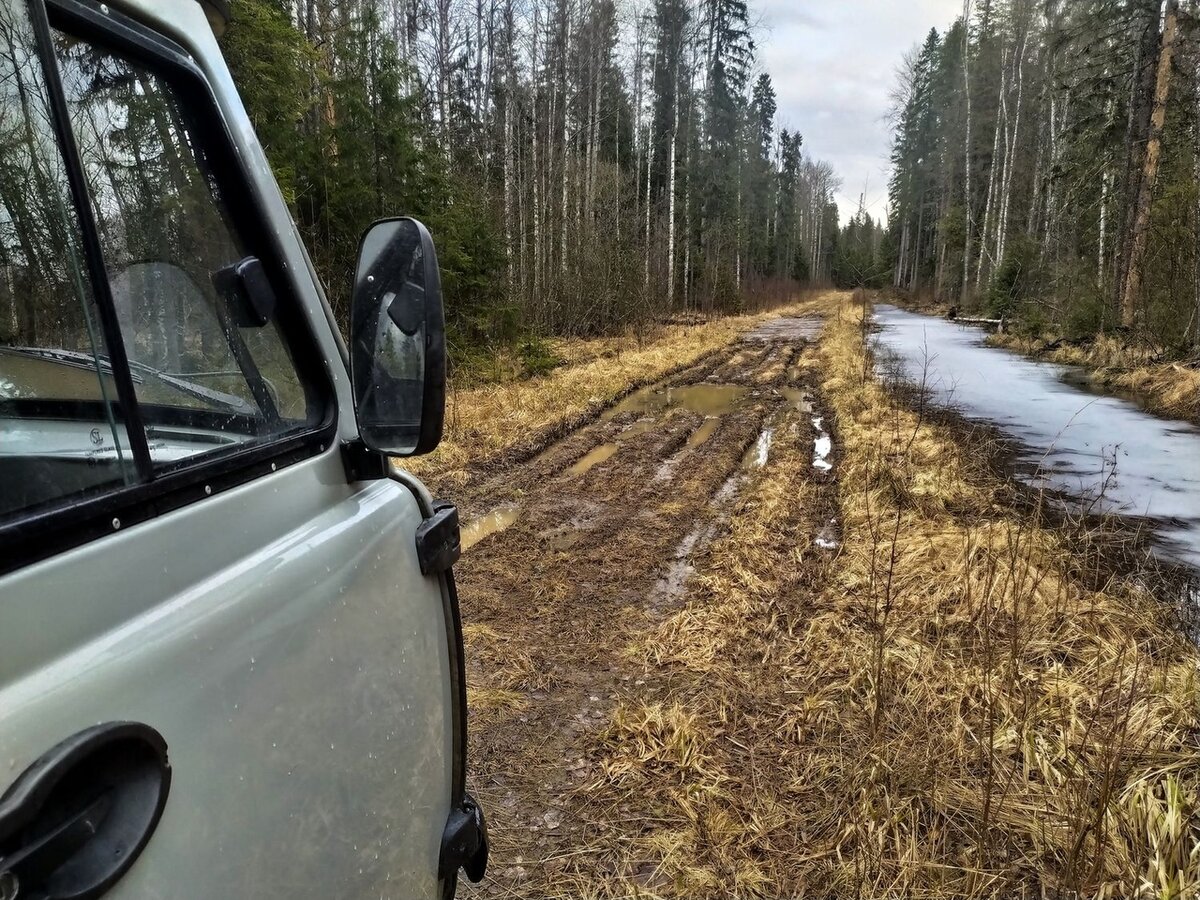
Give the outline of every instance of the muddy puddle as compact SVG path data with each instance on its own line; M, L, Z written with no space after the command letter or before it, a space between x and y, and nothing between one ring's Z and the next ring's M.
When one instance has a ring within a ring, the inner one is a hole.
M708 441L717 430L721 422L720 417L714 416L708 416L700 427L689 436L686 445L689 449L693 449L702 445Z
M810 414L814 412L814 402L810 393L805 389L794 387L782 387L780 390L781 395L797 410L802 413Z
M924 386L934 403L949 406L968 418L988 422L1015 440L1020 449L1016 474L1027 482L1070 498L1078 509L1152 520L1162 555L1200 569L1200 427L1152 415L1128 398L1100 394L1081 386L1079 369L1030 359L1008 351L984 346L982 331L880 304L874 313L880 329L876 339L883 374Z
M610 421L620 415L627 413L646 415L659 415L673 409L682 409L709 417L721 416L734 411L749 392L744 386L724 384L699 383L673 387L652 386L635 391L604 414L601 421Z
M769 459L775 431L774 427L767 427L760 434L756 441L747 450L743 458L742 465L744 469L760 469L766 466Z
M582 475L591 469L613 457L619 451L619 444L609 442L598 446L586 454L578 461L568 468L567 473L575 478Z
M460 538L461 547L464 552L486 538L505 530L518 520L520 513L520 505L515 503L500 506L486 514L470 521L462 526Z
M831 435L825 430L823 417L817 416L812 419L813 426L817 433L814 439L813 464L814 468L824 472L831 472L833 468L830 458L833 450L832 439Z
M814 540L814 544L820 549L828 551L834 551L840 548L841 544L841 536L837 518L832 518L822 528Z

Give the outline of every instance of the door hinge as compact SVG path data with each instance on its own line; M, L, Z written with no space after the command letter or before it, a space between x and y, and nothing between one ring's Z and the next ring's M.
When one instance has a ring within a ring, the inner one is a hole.
M450 879L461 868L471 882L477 883L484 877L488 861L489 845L486 822L481 807L469 794L465 794L461 803L451 811L443 835L438 873L442 879Z
M424 575L440 574L451 568L461 555L459 518L457 508L447 501L435 501L432 515L424 520L416 531L416 546L421 570Z

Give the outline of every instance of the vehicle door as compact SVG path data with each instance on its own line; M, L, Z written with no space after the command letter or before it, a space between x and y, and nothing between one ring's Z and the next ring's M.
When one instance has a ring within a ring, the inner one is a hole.
M125 897L435 897L453 885L438 869L443 837L461 777L457 640L443 581L421 573L414 536L431 512L421 493L377 472L370 481L349 477L342 447L353 409L340 408L331 381L347 374L311 296L283 228L273 227L204 73L187 50L154 28L98 3L0 0L0 787L15 785L0 803L0 897L58 896L43 883ZM207 27L199 5L182 1L171 8L179 27Z

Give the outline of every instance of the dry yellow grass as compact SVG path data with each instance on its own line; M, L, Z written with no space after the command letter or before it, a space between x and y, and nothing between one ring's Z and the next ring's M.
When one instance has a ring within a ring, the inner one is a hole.
M623 702L607 735L603 776L588 788L596 808L638 817L644 827L614 843L609 877L564 885L564 897L1004 897L1191 898L1200 895L1200 760L1196 649L1172 631L1159 601L1131 581L1113 578L1099 591L1084 585L1068 536L1010 510L1001 484L941 426L928 423L894 400L877 381L866 357L859 311L848 307L831 315L822 344L823 398L836 415L838 503L845 544L832 562L812 546L822 485L809 472L810 444L783 428L771 463L739 504L727 536L716 543L686 604L628 649L651 682L644 697Z
M1189 897L1200 891L1196 650L1171 631L1160 602L1128 581L1113 580L1100 592L1082 586L1066 535L1017 518L997 503L999 486L938 427L929 426L891 400L864 370L860 327L848 313L833 323L825 350L827 395L834 406L846 454L840 473L847 544L832 600L861 615L866 628L849 633L866 657L842 654L847 678L861 677L867 716L858 717L860 745L880 764L863 783L862 819L881 842L874 882L961 895L989 895L1021 888L1114 897L1152 896Z
M989 336L988 344L1063 364L1080 366L1089 370L1089 376L1097 385L1137 393L1151 410L1172 417L1200 420L1200 370L1175 363L1158 363L1154 361L1160 354L1156 349L1146 346L1131 346L1112 337L1104 336L1085 346L1064 345L1046 352L1047 339L1008 334Z
M664 326L648 340L629 335L594 340L555 342L555 351L567 364L545 375L525 380L511 380L449 392L445 434L439 449L429 456L407 462L405 467L419 475L441 474L461 483L467 466L517 447L533 451L550 439L578 426L636 387L658 380L734 340L737 336L767 318L805 309L818 301L809 301L770 313L719 318L701 324Z

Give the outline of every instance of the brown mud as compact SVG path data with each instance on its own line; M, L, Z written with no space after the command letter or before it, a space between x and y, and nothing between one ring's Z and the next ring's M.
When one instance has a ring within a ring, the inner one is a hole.
M813 455L815 440L832 433L832 463L837 459L836 430L818 395L814 343L820 323L811 319L776 320L654 386L641 389L523 463L506 459L481 466L456 494L471 545L456 571L466 627L470 716L470 785L488 812L493 858L484 884L459 888L462 896L553 897L575 893L563 886L603 882L610 875L614 851L651 826L646 810L607 805L595 791L615 710L632 701L645 704L669 698L672 676L647 669L627 648L645 642L696 586L692 575L709 545L726 529L748 487L770 469L772 446ZM806 531L836 548L836 484L827 468L809 465L813 497Z

